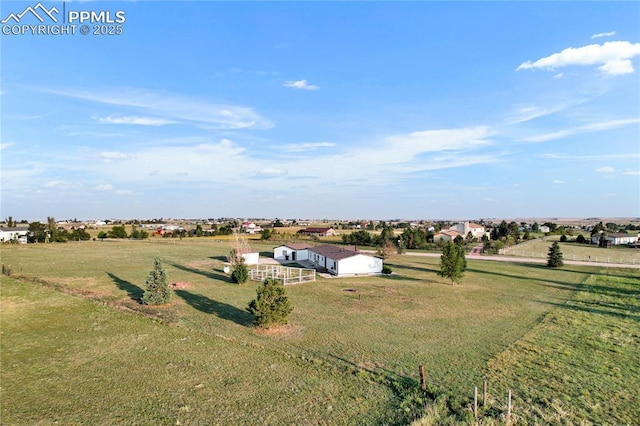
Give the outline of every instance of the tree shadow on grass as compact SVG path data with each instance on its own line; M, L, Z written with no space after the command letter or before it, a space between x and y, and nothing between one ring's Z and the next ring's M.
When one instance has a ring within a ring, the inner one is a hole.
M183 265L177 264L170 264L174 267L180 270L201 275L205 277L210 279L217 280L229 283L231 281L230 277L220 273L213 271L208 271L194 268Z
M188 304L194 308L204 313L213 314L222 319L232 321L243 326L250 326L253 322L253 316L248 312L231 305L213 300L203 295L193 293L183 290L175 290L175 293L180 297Z
M580 312L585 312L593 314L605 315L623 319L630 319L637 322L640 322L640 316L632 314L638 312L638 308L622 306L608 303L578 301L572 300L566 304L562 304L550 302L542 302L544 303L559 308Z
M126 291L130 299L131 299L137 303L141 303L142 295L143 297L144 290L138 286L128 281L122 279L111 273L107 272L107 274L114 282L120 289Z
M228 261L228 257L224 255L219 255L221 256L212 256L209 258L223 262L227 262Z
M581 268L591 268L594 270L572 269L576 265L569 265L565 264L562 268L553 268L554 272L583 273L587 273L591 275L597 275L622 278L633 278L637 277L633 269L618 269L615 271L621 273L610 273L609 271L601 272L602 265L585 265ZM549 270L550 268L544 264L537 264L523 263L521 266L534 269L543 270ZM629 272L627 274L623 273L627 271ZM611 267L615 269L615 266Z

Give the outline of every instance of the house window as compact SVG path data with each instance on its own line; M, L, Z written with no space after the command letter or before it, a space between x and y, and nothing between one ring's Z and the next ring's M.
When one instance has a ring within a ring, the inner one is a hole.
M335 270L337 269L337 265L335 261L334 260L332 269Z

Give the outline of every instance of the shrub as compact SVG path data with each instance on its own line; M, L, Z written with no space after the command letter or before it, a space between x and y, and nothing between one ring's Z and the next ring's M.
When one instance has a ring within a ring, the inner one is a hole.
M387 265L383 265L382 272L383 274L387 274L387 275L392 273L392 268Z
M231 275L232 281L239 284L243 284L247 282L249 277L249 271L247 266L243 260L236 264L233 271Z
M268 328L274 326L287 324L289 316L293 309L287 297L284 286L276 279L266 279L261 286L256 289L257 297L249 303L247 310L254 316L254 324L261 328Z

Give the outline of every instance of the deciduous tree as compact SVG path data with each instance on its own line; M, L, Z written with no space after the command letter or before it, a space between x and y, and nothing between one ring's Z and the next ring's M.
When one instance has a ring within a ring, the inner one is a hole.
M467 264L463 247L460 246L449 241L443 247L443 251L440 262L440 270L438 274L443 277L451 279L452 285L456 283L460 283L466 269Z

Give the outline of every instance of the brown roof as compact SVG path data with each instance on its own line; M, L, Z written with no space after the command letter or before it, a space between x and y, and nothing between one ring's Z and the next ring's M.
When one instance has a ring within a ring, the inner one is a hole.
M472 223L470 223L469 226L471 228L484 228L483 226L478 224Z
M459 232L451 230L446 230L438 233L435 235L447 235L451 237L454 237L461 236L461 234Z
M325 245L321 245L309 248L309 251L319 254L327 258L334 260L339 260L351 257L360 254L359 252L338 246L327 244L323 244Z
M332 228L315 228L309 227L311 228L302 229L297 232L299 233L325 233L331 229Z

